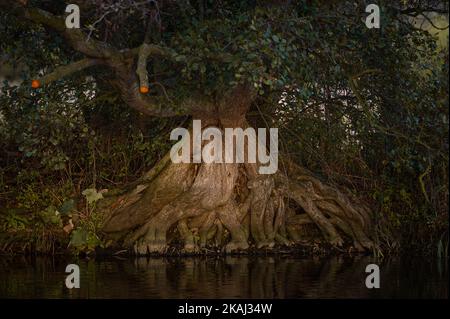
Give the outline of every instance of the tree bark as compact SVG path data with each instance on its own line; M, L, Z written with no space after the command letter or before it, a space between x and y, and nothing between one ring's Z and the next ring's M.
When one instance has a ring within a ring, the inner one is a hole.
M252 248L261 249L272 249L275 245L290 246L296 243L305 243L303 226L308 225L316 228L319 240L341 247L346 239L358 251L374 248L370 212L361 201L321 181L308 172L289 161L284 161L288 174L258 175L258 163L204 163L174 164L167 154L161 161L130 189L106 198L102 204L105 215L103 230L107 237L112 238L122 245L132 248L136 254L143 255L155 253L166 254L170 245L180 241L184 243L183 252L194 253L206 249L220 250L225 252L242 251ZM245 129L248 125L244 117L252 102L252 92L246 86L240 86L222 99L219 103L205 103L195 110L194 118L202 120L202 128L213 126L222 129L228 127Z

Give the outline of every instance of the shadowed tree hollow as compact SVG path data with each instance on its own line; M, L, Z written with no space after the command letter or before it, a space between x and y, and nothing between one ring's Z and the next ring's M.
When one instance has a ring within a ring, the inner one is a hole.
M416 14L431 11L431 7L404 7L402 2L385 4L381 30L369 29L364 24L366 15L364 3L324 1L169 1L71 1L81 8L81 29L66 28L63 2L51 6L45 1L6 1L2 8L28 25L45 29L49 36L60 39L65 51L73 55L66 64L42 68L29 85L39 94L54 83L81 73L94 79L97 90L119 94L122 102L143 116L159 118L186 118L190 122L201 119L202 127L232 128L283 127L312 108L320 109L324 121L331 127L335 120L348 126L347 135L355 135L358 118L363 118L372 124L366 131L385 129L378 124L383 115L380 109L395 95L396 85L389 68L400 54L408 54L409 38L415 31L408 19ZM118 246L130 248L137 254L166 253L170 247L178 245L183 251L192 253L211 250L231 252L251 249L273 249L318 241L326 242L337 247L347 246L359 251L376 250L379 246L378 224L370 204L356 192L315 175L301 165L289 152L290 146L280 140L279 171L274 174L259 174L260 163L173 163L168 154L138 180L127 186L104 193L97 206L102 215L102 236ZM331 115L326 106L330 103L340 106L342 115L338 120ZM398 61L397 67L407 71L407 66Z

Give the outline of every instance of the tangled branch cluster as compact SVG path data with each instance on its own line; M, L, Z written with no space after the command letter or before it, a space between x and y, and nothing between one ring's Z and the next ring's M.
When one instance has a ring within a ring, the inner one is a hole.
M139 14L142 20L158 24L159 26L161 22L160 15L160 4L158 0L145 0L141 1L129 0L91 0L91 4L95 7L95 17L99 17L93 23L88 26L89 31L88 38L89 40L93 32L97 30L100 25L105 26L105 41L113 33L118 31L120 27L123 23L130 15Z

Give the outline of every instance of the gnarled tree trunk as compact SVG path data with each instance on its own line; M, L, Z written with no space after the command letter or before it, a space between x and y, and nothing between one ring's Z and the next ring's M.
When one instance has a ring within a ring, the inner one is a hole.
M351 239L356 250L372 248L370 211L360 201L322 182L303 169L288 161L284 161L288 174L278 172L272 175L258 174L258 163L173 163L168 153L161 161L130 189L106 199L101 206L105 213L103 231L109 237L113 238L125 246L132 247L136 254L165 253L175 238L184 241L184 251L192 253L208 247L224 248L226 252L245 250L252 246L256 248L272 248L276 244L288 246L305 240L305 229L313 227L319 237L336 246L342 246L345 238ZM204 103L195 110L193 118L202 120L202 128L213 126L220 128L247 128L245 115L252 101L251 91L241 86L217 103Z

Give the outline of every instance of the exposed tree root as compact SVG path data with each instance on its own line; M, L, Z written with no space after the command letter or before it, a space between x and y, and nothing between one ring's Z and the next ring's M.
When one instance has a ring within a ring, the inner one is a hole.
M291 165L288 177L279 173L275 175L257 175L248 165L240 164L175 164L163 158L163 164L149 172L140 182L123 194L113 195L103 201L106 216L103 229L106 235L119 241L125 246L133 247L135 253L141 255L156 253L164 254L170 245L177 241L184 243L182 251L186 253L197 253L212 247L227 252L242 251L250 247L270 249L277 244L286 246L312 239L305 231L305 226L315 228L320 240L324 240L335 246L343 246L345 239L351 240L354 248L360 251L373 248L373 241L369 238L372 230L369 210L357 200L322 182L302 169Z

